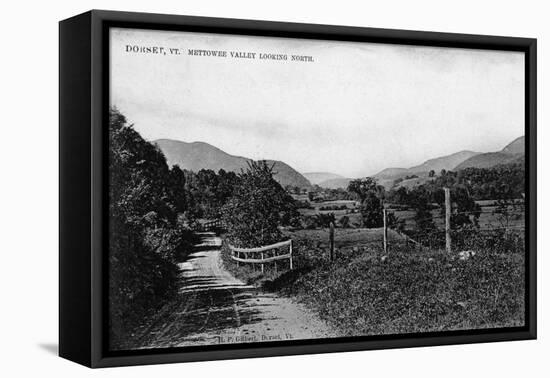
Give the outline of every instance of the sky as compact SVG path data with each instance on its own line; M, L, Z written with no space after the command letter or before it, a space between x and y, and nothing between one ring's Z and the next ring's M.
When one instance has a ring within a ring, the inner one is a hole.
M211 144L230 154L256 159L282 160L300 172L332 172L348 177L369 176L387 167L411 167L429 159L464 150L483 152L497 151L524 133L524 53L333 41L275 38L198 33L123 29L111 29L110 64L110 99L147 141L165 138L188 142L199 141ZM225 57L188 54L190 50L225 51ZM260 59L260 54L286 54L287 60ZM231 52L254 53L254 58L231 57ZM291 61L291 55L308 56L310 61Z

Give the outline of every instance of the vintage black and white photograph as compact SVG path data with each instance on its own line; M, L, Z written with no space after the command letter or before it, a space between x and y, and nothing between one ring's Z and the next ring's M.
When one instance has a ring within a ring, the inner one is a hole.
M525 118L525 56L524 52L141 29L109 28L108 221L108 347L113 351L256 343L513 328L526 325Z

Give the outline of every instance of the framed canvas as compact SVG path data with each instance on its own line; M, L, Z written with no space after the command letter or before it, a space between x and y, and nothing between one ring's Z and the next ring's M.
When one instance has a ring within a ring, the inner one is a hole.
M102 11L94 10L60 22L60 356L91 367L99 367L529 339L536 338L536 39Z

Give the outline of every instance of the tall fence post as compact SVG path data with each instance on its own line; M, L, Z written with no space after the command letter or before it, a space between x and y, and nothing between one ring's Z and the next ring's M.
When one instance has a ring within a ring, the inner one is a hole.
M384 254L387 254L387 211L384 207L383 212L383 240Z
M446 245L446 251L447 253L451 253L451 204L450 189L448 188L444 188L445 198L445 223Z
M329 229L329 233L330 251L330 261L334 261L334 223L332 222L330 222Z
M293 249L292 238L290 241L289 253L290 255L289 261L290 259L290 270L294 269L293 268L293 258L292 260Z
M264 265L265 264L261 263L261 273L264 273ZM261 260L264 260L264 254L265 253L261 252Z

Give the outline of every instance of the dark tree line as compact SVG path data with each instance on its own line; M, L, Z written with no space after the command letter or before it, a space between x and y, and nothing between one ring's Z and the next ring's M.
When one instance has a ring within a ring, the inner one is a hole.
M220 209L232 195L239 178L234 172L202 170L197 173L180 169L177 165L169 169L165 157L157 146L144 140L140 135L117 109L110 110L109 134L109 301L111 346L122 347L128 342L136 326L152 311L176 293L179 270L176 264L189 253L197 240L192 230L198 218L213 218L221 216Z
M112 347L120 347L127 343L135 327L149 311L155 309L161 301L175 293L178 271L176 263L182 254L188 253L193 243L193 235L184 225L178 217L178 210L185 208L186 198L177 190L184 180L179 170L170 170L162 153L157 147L143 139L132 127L118 110L110 110L109 134L109 313L109 325Z
M502 165L491 168L467 168L458 172L441 170L440 175L425 183L411 188L401 187L392 189L387 193L386 198L391 203L404 205L416 211L415 219L418 228L423 231L436 229L432 217L432 210L439 207L441 216L444 215L444 187L450 188L452 202L451 229L457 229L467 227L477 227L482 208L474 201L488 199L507 204L516 199L521 199L524 193L524 166L522 162L512 164Z
M468 186L472 197L477 200L494 200L517 199L522 198L525 192L525 165L524 158L514 163L501 165L491 168L467 168L459 171L456 175L456 181Z
M238 175L234 172L227 172L222 169L217 173L212 170L207 170L203 169L197 172L185 170L183 172L185 179L182 192L186 197L186 206L185 213L190 222L200 218L213 219L221 217L221 208L228 200L232 195L240 180Z

